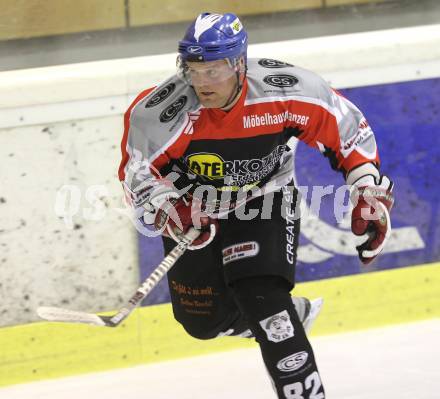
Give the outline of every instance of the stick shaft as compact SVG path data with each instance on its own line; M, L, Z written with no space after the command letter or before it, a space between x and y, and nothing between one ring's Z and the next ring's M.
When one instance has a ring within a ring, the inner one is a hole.
M178 259L182 256L192 242L200 235L200 231L193 228L191 228L182 240L170 252L142 284L128 302L117 314L110 318L110 322L115 325L119 324L123 320L128 316L157 285L174 265Z
M94 314L60 308L50 307L39 307L37 310L38 315L45 320L74 323L83 323L101 326L116 327L128 316L157 285L176 262L184 253L188 247L201 233L192 227L183 238L170 252L142 284L128 301L126 305L120 309L117 313L112 316L100 316Z

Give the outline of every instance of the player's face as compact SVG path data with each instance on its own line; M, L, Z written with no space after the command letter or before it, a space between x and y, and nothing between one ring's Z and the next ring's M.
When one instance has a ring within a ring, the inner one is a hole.
M226 60L218 60L209 62L187 62L188 69L187 73L193 87L202 105L207 108L220 108L225 105L234 93L237 87L237 79L235 70L229 66Z

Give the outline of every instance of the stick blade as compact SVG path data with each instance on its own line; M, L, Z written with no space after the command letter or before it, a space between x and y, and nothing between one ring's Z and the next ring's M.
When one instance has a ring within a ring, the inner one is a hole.
M50 321L56 322L79 323L89 324L97 326L107 326L107 323L99 316L94 314L83 312L54 307L43 307L37 307L37 313L39 317L45 320Z
M310 312L306 319L304 320L303 325L306 332L307 333L309 333L316 319L320 313L324 302L323 298L317 298L311 301L311 307Z

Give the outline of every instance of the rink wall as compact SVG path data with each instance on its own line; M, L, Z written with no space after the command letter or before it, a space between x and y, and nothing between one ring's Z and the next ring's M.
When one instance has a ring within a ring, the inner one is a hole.
M163 24L170 24L192 20L200 11L200 2L192 0L182 0L177 3L173 0L96 0L92 2L85 0L78 0L74 3L68 0L47 0L43 2L36 0L17 1L13 0L3 0L0 12L0 19L4 21L0 27L0 40L20 39L34 37L59 35L77 32L84 32L114 29L131 28L139 26ZM238 2L234 0L205 0L203 4L206 10L219 13L233 12L239 16L248 15L303 10L345 5L353 5L367 3L378 3L388 0L297 0L293 2L288 2L281 0L274 0L269 3L261 0L246 1Z
M35 308L42 304L62 306L90 311L106 311L119 307L138 285L140 273L153 266L158 253L142 253L143 246L124 214L120 203L121 193L116 177L121 129L121 114L135 94L173 72L174 55L156 56L0 73L0 156L2 160L0 202L1 293L0 316L0 385L99 370L241 347L251 343L229 338L202 343L184 336L182 329L173 321L169 304L143 307L119 329L102 329L83 326L36 323ZM360 101L371 96L378 98L373 117L391 135L393 126L385 124L406 105L408 118L395 125L408 141L412 135L419 139L407 143L409 159L399 159L398 149L404 146L401 135L389 144L392 163L384 156L384 166L392 176L397 171L399 196L393 214L397 224L389 252L381 258L380 268L361 268L352 254L322 244L319 232L330 232L324 241L330 241L335 232L322 223L317 228L313 221L304 221L301 254L299 294L325 297L326 306L314 330L314 334L326 334L440 316L440 285L437 226L438 222L438 193L428 179L435 179L435 165L429 162L438 155L438 141L431 133L438 131L438 79L440 75L440 26L424 27L251 46L250 56L263 55L310 68L322 74L337 88L344 89ZM316 275L310 271L338 270L341 261L356 269L348 273ZM400 105L397 99L408 94L412 100ZM416 100L424 94L427 100L418 107ZM308 161L299 159L298 174ZM341 225L338 233L345 239L346 227ZM66 184L74 188L60 193L59 188ZM395 101L385 101L393 92ZM324 268L318 262L326 257ZM399 167L414 171L400 172ZM150 264L142 264L148 256ZM422 208L433 211L424 214Z

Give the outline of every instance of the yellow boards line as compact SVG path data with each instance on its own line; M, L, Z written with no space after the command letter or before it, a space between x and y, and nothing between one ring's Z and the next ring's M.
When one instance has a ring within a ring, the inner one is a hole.
M184 357L254 345L252 340L229 337L207 341L199 341L187 336L179 325L173 319L170 304L139 308L122 326L113 329L80 325L42 322L11 327L0 328L0 386L129 366L144 363ZM304 283L295 288L295 294L311 297L323 296L325 300L324 308L314 327L313 334L322 335L419 320L440 316L440 263L429 264Z

